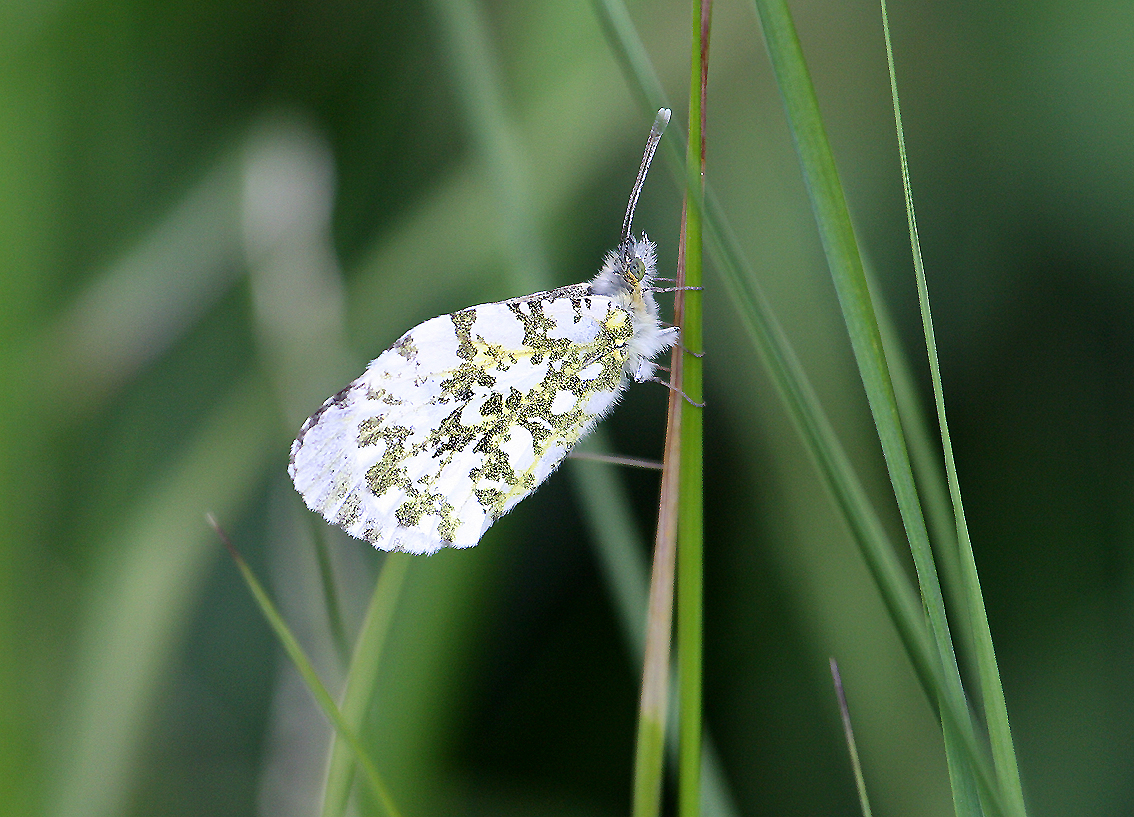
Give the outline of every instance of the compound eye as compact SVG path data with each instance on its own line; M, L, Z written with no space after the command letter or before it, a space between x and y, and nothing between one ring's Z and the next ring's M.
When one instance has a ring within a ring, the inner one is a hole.
M646 269L643 260L639 257L635 256L625 270L624 277L632 286L637 287L645 273Z

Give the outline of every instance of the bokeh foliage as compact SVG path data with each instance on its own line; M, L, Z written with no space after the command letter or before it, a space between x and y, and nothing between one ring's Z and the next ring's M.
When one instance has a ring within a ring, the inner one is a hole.
M441 4L174 2L11 3L0 11L0 266L0 811L20 814L311 814L317 799L329 733L203 519L212 509L268 584L333 690L342 681L310 543L324 531L303 512L284 474L288 444L302 418L416 321L477 302L515 295L529 264L561 285L588 277L614 241L647 125L586 3L482 4L535 224L531 247L510 243L509 216L476 143ZM1133 657L1134 251L1134 10L1121 2L915 5L891 8L908 143L954 445L1032 814L1128 814L1134 805ZM740 814L855 814L857 806L827 675L827 655L840 659L876 814L949 813L941 738L858 557L711 272L706 300L706 718ZM480 548L422 559L409 572L367 735L407 813L619 814L628 808L637 674L569 479L558 476L492 530ZM708 174L878 506L889 509L883 468L751 8L717 3L710 82ZM863 247L912 359L920 344L877 7L871 3L796 4L796 16ZM673 100L681 99L687 72L687 8L639 2L630 9ZM605 425L618 451L653 456L660 452L664 393L643 385ZM381 556L333 534L330 541L348 628L356 626ZM656 171L637 216L673 268L680 191ZM653 473L618 472L647 539L657 490Z

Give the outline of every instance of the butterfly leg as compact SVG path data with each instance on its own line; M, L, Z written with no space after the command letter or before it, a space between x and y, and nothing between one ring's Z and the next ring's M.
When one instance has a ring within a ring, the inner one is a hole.
M694 357L699 359L705 357L705 352L695 352L686 347L678 341L673 342L675 346L680 349L684 352Z
M669 382L663 379L652 376L646 379L651 382L655 382L664 385L672 391L679 394L693 407L704 408L706 404L703 402L697 402L691 399L686 393Z

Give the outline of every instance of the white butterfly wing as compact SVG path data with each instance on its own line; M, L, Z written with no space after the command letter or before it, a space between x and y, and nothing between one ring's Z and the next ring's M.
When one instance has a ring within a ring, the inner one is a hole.
M512 300L478 306L432 319L414 328L370 364L364 375L329 400L307 421L293 445L289 473L308 506L352 534L386 550L432 553L444 546L468 547L476 544L489 526L547 478L574 445L616 401L626 384L624 367L633 333L633 317L609 297L594 295L585 284Z

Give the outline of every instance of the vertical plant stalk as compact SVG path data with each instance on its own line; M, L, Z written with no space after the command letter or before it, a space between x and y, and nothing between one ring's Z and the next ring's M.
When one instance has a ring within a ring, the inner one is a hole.
M660 812L668 691L677 529L678 480L680 459L679 439L683 398L673 391L670 396L664 462L660 493L658 522L650 583L647 628L636 747L632 817L656 817ZM681 351L674 350L671 383L681 389ZM678 283L683 278L679 261Z
M681 817L700 817L701 789L703 588L703 407L683 407L679 483L677 636L679 676L679 771L678 812ZM697 0L692 4L689 133L686 161L685 284L689 287L701 287L703 254L701 201L704 184L704 131L711 0ZM687 292L681 340L685 350L682 367L684 392L693 404L703 402L702 359L702 292L692 289Z
M666 725L668 713L668 697L679 494L680 440L684 399L681 395L683 387L683 350L675 346L671 353L671 390L669 395L666 438L659 502L659 513L650 583L647 628L636 749L632 817L656 817L660 812ZM674 307L674 323L680 326L684 323L685 247L683 239L679 244ZM684 233L687 210L683 208L681 227Z
M990 740L995 775L1005 805L1019 816L1026 813L1018 767L1012 740L1005 699L965 515L946 416L942 384L922 255L920 249L897 86L886 0L881 0L882 19L909 230L916 282L949 490L955 519L963 594L966 600L984 712L984 717Z

